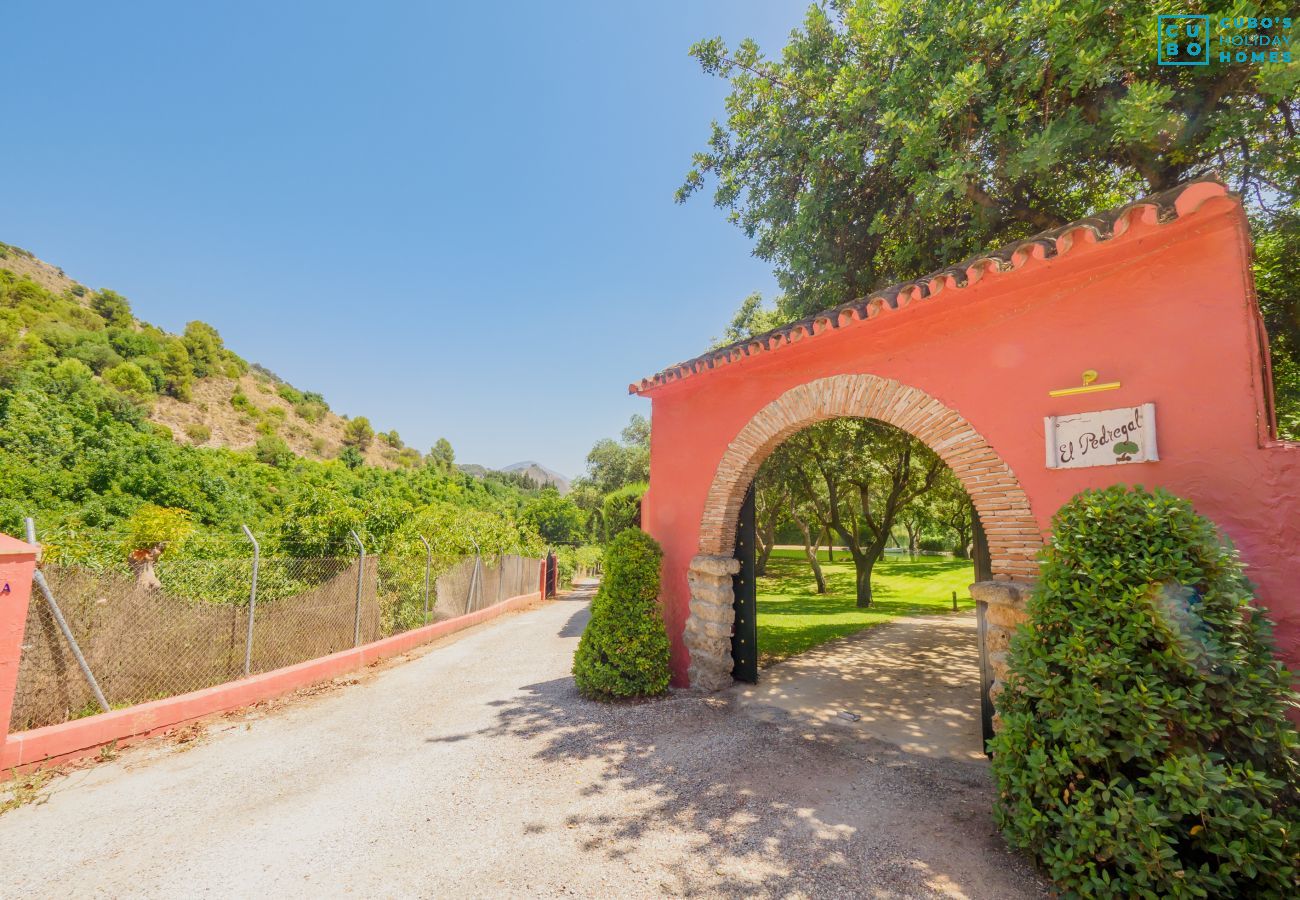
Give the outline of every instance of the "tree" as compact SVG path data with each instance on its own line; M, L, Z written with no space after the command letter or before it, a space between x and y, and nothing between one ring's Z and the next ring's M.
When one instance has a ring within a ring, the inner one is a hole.
M125 548L134 573L139 584L155 588L161 587L154 569L157 560L169 549L178 549L194 532L191 513L183 509L162 507L150 502L138 507L123 524L126 532Z
M129 326L134 320L129 303L126 298L114 291L108 289L104 289L95 293L91 300L91 308L98 314L111 326Z
M526 523L533 525L544 540L552 544L566 544L580 541L586 519L582 511L569 499L561 496L556 488L548 486L528 502L523 511L523 518Z
M597 441L587 456L587 472L579 482L589 483L603 496L635 483L649 481L649 454L650 426L648 421L640 415L633 415L621 434L621 442L606 438Z
M954 537L954 556L960 559L968 558L973 532L973 506L961 483L951 471L945 468L934 489L926 498L926 509L930 521L951 531Z
M454 465L455 455L451 443L445 438L439 438L431 449L429 456L430 462L443 471L450 471Z
M220 336L215 328L201 321L190 321L186 326L182 340L192 366L194 375L200 378L223 373L224 345Z
M855 565L857 606L864 609L872 604L871 572L884 551L899 513L934 486L945 466L936 454L907 433L879 421L863 419L836 419L809 427L789 439L794 478L801 487L800 498L815 515L819 525L835 533L848 548Z
M105 371L103 375L104 381L135 401L142 402L149 400L153 396L154 386L152 381L144 371L133 362L128 361L116 365Z
M369 448L375 436L374 430L367 417L361 416L349 420L345 425L343 431L342 443L347 447L354 448L362 452Z
M1270 340L1277 424L1279 437L1300 441L1300 271L1293 262L1300 256L1300 208L1294 208L1277 219L1271 230L1266 224L1257 224L1256 229L1254 276L1261 312Z
M194 370L184 341L178 338L172 337L167 339L163 347L160 361L164 375L166 394L183 401L190 400L192 393L192 385L194 377Z
M1066 223L1140 193L1159 191L1214 167L1265 214L1291 205L1300 190L1300 155L1294 151L1300 111L1294 66L1281 63L1159 67L1153 64L1156 7L1144 0L1040 7L983 0L928 0L911 4L834 0L811 7L779 58L767 58L751 40L730 49L720 38L699 42L691 51L706 72L730 80L726 121L718 124L678 193L680 201L704 188L706 176L716 176L714 199L756 241L755 254L773 263L792 312L808 314L963 258L980 249ZM1214 20L1241 10L1221 0L1199 8Z

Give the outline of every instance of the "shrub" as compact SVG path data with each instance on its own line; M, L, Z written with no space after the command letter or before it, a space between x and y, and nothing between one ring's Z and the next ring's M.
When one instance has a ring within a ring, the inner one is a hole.
M123 362L105 371L103 375L104 381L132 399L143 401L153 396L154 385L152 381L140 367L131 362Z
M657 600L660 582L661 547L653 538L638 529L629 529L620 533L608 546L604 558L605 577L591 605L591 619L582 636L574 660L573 671L578 688L585 696L602 700L660 695L666 691L669 680L669 641Z
M185 432L192 442L196 444L206 443L211 437L211 430L209 426L199 423L190 423L185 426Z
M322 403L306 400L294 404L293 408L298 415L309 423L316 423L322 420L328 408Z
M295 457L287 443L282 438L272 435L264 435L256 441L254 448L255 458L260 462L279 468L288 468L292 463Z
M952 549L951 545L946 541L940 538L924 537L918 541L918 550L928 552L946 552Z
M1012 643L1009 681L997 701L1003 728L990 744L1000 796L998 821L1011 844L1032 851L1067 894L1088 896L1293 896L1300 812L1296 733L1285 717L1290 675L1273 659L1269 623L1251 603L1251 588L1233 551L1221 542L1214 527L1184 501L1162 491L1128 490L1123 485L1080 494L1058 511L1038 583L1027 607L1033 630L1023 629Z

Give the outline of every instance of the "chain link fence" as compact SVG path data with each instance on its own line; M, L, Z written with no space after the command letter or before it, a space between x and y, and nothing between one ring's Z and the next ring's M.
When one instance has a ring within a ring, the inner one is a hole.
M45 563L40 570L109 705L119 708L189 692L319 657L536 591L543 561L511 554L446 561L423 555L383 555L306 558L159 559L147 574L124 567ZM34 592L28 615L10 731L21 731L98 713L102 711L44 597Z

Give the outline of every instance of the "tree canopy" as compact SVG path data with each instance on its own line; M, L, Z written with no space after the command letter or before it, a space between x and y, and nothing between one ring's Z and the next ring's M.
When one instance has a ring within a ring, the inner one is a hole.
M811 7L779 57L769 57L750 39L730 48L719 38L702 41L691 49L705 71L730 81L726 110L677 195L684 200L715 178L714 202L755 241L755 254L774 264L790 312L808 314L931 270L981 249L1047 229L1213 169L1244 194L1264 224L1296 203L1300 158L1295 143L1300 65L1280 63L1160 67L1153 64L1156 4L1139 1L1005 4L986 0L928 0L918 3L831 0ZM1229 3L1215 2L1198 9L1215 17L1240 11ZM1283 11L1280 4L1264 3L1252 15Z

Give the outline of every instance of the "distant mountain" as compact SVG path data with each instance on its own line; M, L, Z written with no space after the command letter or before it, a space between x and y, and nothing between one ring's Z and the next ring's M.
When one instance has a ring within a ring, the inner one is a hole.
M556 487L560 494L567 494L570 489L570 481L564 476L533 461L523 461L505 467L501 471L524 474L538 484L543 486L552 485Z

